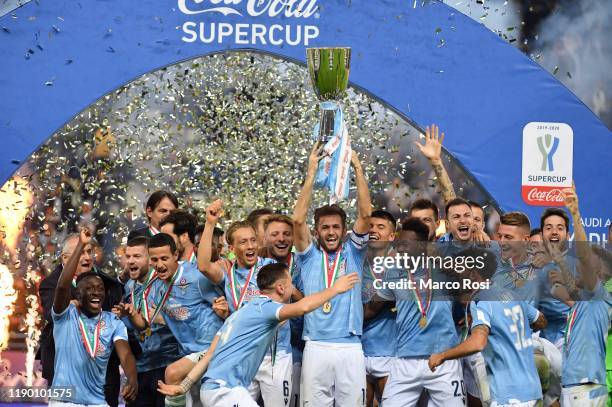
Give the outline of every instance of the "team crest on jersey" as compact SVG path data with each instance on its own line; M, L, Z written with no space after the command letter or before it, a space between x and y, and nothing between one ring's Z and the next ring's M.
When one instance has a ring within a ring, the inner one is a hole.
M104 331L106 329L107 325L106 321L103 319L101 319L100 322L100 331Z
M167 307L166 310L167 314L172 318L180 321L184 321L188 319L190 315L189 311L186 307L182 307L178 306L179 307Z
M180 279L177 285L177 286L181 291L184 295L185 294L188 287L189 287L189 283L184 277Z

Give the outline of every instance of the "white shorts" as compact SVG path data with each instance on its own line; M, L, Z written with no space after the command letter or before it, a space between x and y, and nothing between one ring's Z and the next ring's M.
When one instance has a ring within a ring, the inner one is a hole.
M341 407L348 406L352 407L365 405L366 380L365 367L365 362L361 343L332 343L313 341L307 341L304 349L301 376L300 399L303 406L322 407L330 407L334 405Z
M195 364L205 355L208 350L208 349L197 352L195 352L185 356L185 357Z
M466 391L472 396L480 399L483 406L485 407L490 404L490 392L485 360L481 353L479 352L461 359L463 367L463 374Z
M108 407L108 404L102 404L98 405L98 404L94 405L90 404L79 404L68 402L52 400L48 400L48 406L55 407Z
M266 406L284 407L289 405L291 394L292 374L293 366L291 353L284 353L282 354L277 354L274 365L272 366L271 355L265 356L256 374L248 388L250 394L252 399L256 400L261 396Z
M562 354L554 344L544 338L534 334L532 338L534 350L536 354L544 355L548 362L550 367L548 380L549 384L548 390L544 392L544 406L547 406L556 400L560 398L561 390L561 382Z
M210 390L205 390L202 386L200 393L200 397L205 407L229 407L238 405L241 407L258 407L257 402L252 399L247 389L243 387L228 388L222 387L218 389Z
M608 399L608 391L606 386L597 384L586 384L575 386L562 388L560 401L561 403L561 407L605 407Z
M293 364L291 393L290 407L299 407L301 406L299 397L300 393L300 380L302 364L298 362L294 363Z
M516 401L518 402L512 402L508 404L498 404L495 402L491 402L491 407L534 407L538 404L539 400L532 400L530 401L522 402Z
M393 357L365 357L366 374L368 378L380 379L381 378L388 377L390 373Z
M429 368L427 358L395 358L392 365L391 372L383 393L382 402L383 407L406 407L415 405L424 389L428 390L429 400L428 406L447 407L464 407L466 398L460 361L456 360L446 361L433 372Z

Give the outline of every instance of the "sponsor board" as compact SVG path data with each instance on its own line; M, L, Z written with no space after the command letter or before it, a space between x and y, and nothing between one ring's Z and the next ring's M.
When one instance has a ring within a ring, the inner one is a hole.
M537 206L564 206L562 190L572 186L573 160L573 130L569 125L562 123L530 122L523 128L522 173L522 198L527 204Z
M179 28L182 34L181 41L188 43L199 42L207 44L229 44L238 45L309 46L319 35L319 29L317 24L313 24L319 17L319 7L316 0L177 0L177 7L180 12L191 19L196 19L200 21L185 21ZM272 19L280 22L271 24L263 19Z

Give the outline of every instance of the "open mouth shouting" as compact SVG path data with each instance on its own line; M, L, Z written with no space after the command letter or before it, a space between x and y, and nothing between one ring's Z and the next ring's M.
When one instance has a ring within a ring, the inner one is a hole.
M92 295L91 298L90 296L87 303L89 308L93 311L97 312L101 311L102 303L102 299L96 295Z
M257 259L257 254L255 250L247 250L244 255L246 260L247 264L251 265L255 263Z
M467 240L469 239L471 235L471 231L468 225L459 225L457 228L458 236L459 236L461 240Z

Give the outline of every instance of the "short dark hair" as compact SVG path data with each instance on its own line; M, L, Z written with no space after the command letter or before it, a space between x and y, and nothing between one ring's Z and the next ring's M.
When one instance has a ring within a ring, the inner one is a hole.
M178 236L187 233L190 241L193 243L195 242L196 229L197 225L197 220L195 216L183 210L178 209L172 211L160 222L159 227L161 227L166 224L173 224L173 232Z
M150 195L146 203L145 209L149 208L154 211L159 204L164 198L168 198L172 202L177 209L179 205L177 197L172 193L168 191L161 190L157 190Z
M373 218L384 219L390 222L393 228L394 229L395 229L397 225L397 221L395 217L389 212L385 210L379 209L372 211L370 218Z
M401 226L401 231L411 231L416 234L419 241L429 241L429 229L426 224L419 219L415 217L408 217L402 221Z
M484 210L481 204L475 201L471 200L467 200L468 203L470 207L475 207L479 208L484 211Z
M78 288L79 283L89 278L95 277L100 278L100 277L97 272L96 272L92 270L81 274L76 278L76 285Z
M127 247L130 247L143 246L148 249L149 241L149 237L145 236L136 236L128 241L127 243Z
M346 229L346 221L347 217L345 212L340 206L336 204L331 205L326 205L319 208L315 209L314 213L315 227L317 227L319 223L321 217L326 216L340 216L342 225Z
M532 237L536 235L541 234L541 232L542 232L540 228L535 228L530 231L530 237Z
M457 198L452 199L446 203L445 207L445 211L446 217L448 217L449 209L455 206L465 205L471 208L471 206L469 202L462 198Z
M247 217L246 221L250 223L255 227L260 217L267 215L271 215L274 213L272 209L268 208L259 208L250 212L248 216Z
M173 238L169 235L165 233L158 233L150 238L148 247L149 249L153 248L157 248L167 246L169 246L172 253L175 253L177 249L176 244Z
M227 230L226 235L226 240L228 244L232 245L232 239L234 234L238 229L247 228L253 229L255 232L255 227L252 223L247 220L243 221L237 221L233 222Z
M264 266L258 271L257 276L257 285L260 290L264 290L272 288L273 284L282 278L286 277L288 269L287 265L283 263L272 263Z
M213 230L213 237L220 238L224 233L223 229L219 228L220 227L215 227Z
M546 208L543 213L540 220L540 227L543 231L545 220L549 217L554 216L558 216L563 218L565 223L566 229L566 231L569 231L569 218L567 214L563 209L557 208Z
M500 216L500 224L511 226L516 226L525 228L526 230L530 230L531 227L529 218L525 214L521 212L516 211L514 212L509 212L504 214Z
M429 199L421 198L413 202L410 207L408 212L409 216L412 216L412 211L416 210L420 210L431 209L433 212L436 223L439 219L439 211L438 207L434 203L434 202Z

